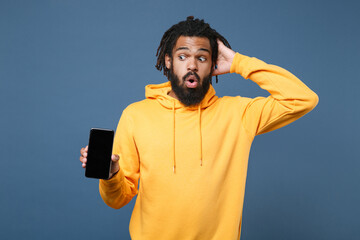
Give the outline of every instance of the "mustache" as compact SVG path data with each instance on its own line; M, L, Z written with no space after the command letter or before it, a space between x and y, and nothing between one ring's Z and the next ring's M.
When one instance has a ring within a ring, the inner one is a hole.
M183 78L184 82L186 78L192 75L194 75L199 82L200 80L200 79L199 75L195 72L188 72Z

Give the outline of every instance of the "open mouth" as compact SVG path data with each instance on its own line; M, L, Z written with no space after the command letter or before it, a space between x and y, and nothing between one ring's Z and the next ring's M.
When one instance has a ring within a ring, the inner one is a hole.
M192 74L191 75L185 78L185 85L189 88L196 88L198 85L198 80L196 76Z

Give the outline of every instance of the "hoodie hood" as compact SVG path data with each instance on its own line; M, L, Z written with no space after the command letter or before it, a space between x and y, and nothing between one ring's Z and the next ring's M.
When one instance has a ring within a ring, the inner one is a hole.
M196 110L200 107L202 109L206 108L215 102L218 98L215 94L216 93L212 85L210 85L209 89L204 98L201 102L200 105L196 106L188 107L182 104L181 102L174 98L168 95L168 94L171 90L171 85L170 81L160 84L155 84L147 85L145 88L145 94L146 98L151 99L155 99L164 107L170 109L174 108L176 109L180 108L184 108Z

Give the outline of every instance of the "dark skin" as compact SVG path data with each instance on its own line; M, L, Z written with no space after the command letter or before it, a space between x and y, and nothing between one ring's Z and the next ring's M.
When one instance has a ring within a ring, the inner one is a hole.
M181 76L191 70L197 72L202 80L206 73L209 74L214 65L211 61L211 52L209 40L205 38L197 37L190 37L180 36L176 43L173 50L173 64L169 56L165 56L165 63L169 69L172 63L175 71ZM232 62L235 55L234 51L226 47L222 42L218 40L218 49L217 68L213 72L213 76L225 74L229 73ZM110 178L114 176L120 169L119 162L119 156L113 154L111 157L112 163L111 165ZM81 148L80 153L81 154L80 159L83 168L86 168L87 157L88 153L88 145L85 148ZM177 100L177 95L172 91L168 94ZM185 55L185 58L181 55Z

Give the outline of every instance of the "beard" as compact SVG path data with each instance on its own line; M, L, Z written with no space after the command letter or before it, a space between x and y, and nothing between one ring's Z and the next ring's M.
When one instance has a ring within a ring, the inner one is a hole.
M196 72L189 72L184 76L183 77L181 82L179 78L176 74L173 73L173 69L172 66L169 72L169 81L170 79L172 89L177 97L181 103L188 107L198 105L204 98L209 89L212 77L212 70L208 76L206 76L201 82L200 78ZM189 75L193 75L197 78L198 84L196 88L188 88L185 84L185 80Z

